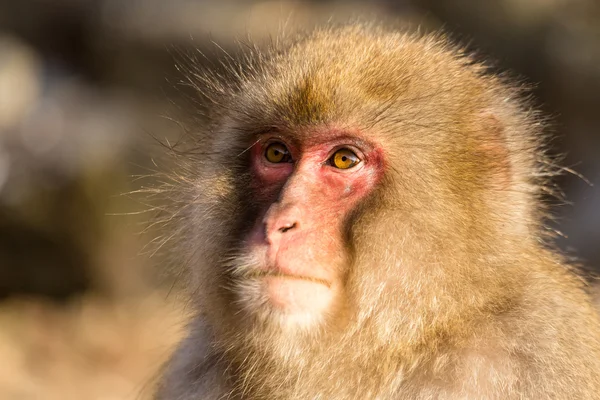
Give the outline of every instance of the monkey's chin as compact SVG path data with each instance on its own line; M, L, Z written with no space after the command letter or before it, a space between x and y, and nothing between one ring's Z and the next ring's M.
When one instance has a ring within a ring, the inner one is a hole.
M266 292L271 305L275 308L285 313L294 314L302 314L309 313L318 315L324 312L331 306L333 295L330 285L322 281L306 279L287 276L276 276L267 276L263 278Z
M335 291L331 284L317 279L311 279L285 275L267 275L253 278L239 288L239 293L246 310L255 315L261 323L278 326L282 330L293 329L309 330L324 323L326 315L331 308L334 301Z

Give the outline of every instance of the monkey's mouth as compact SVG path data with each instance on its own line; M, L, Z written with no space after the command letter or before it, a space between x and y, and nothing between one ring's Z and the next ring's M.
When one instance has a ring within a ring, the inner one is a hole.
M249 280L250 285L242 285L240 294L250 309L255 311L261 310L264 305L271 311L282 313L276 315L291 317L304 315L301 319L308 315L317 316L326 311L335 296L336 291L334 282L308 275L301 275L280 269L270 268L272 269L249 271L245 277Z
M306 281L320 284L326 286L327 288L331 288L331 283L323 279L308 276L289 274L281 272L275 271L257 271L248 275L249 278L259 279L260 278L271 277L288 279L295 280Z

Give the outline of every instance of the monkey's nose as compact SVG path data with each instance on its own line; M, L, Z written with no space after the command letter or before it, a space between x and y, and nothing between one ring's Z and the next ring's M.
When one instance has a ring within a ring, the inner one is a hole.
M268 237L275 235L282 234L294 229L298 228L299 224L295 219L285 216L281 216L272 220L267 220L266 227L266 232Z
M273 238L289 231L298 229L300 225L300 210L295 206L275 206L270 208L264 219L267 239L271 241Z

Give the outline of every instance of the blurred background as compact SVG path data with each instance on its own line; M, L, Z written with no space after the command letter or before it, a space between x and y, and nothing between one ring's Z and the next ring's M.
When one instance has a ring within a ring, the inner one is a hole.
M441 28L491 61L501 71L510 71L532 84L540 107L554 119L553 152L566 154L563 164L586 178L567 173L556 181L568 202L557 202L555 228L564 234L557 241L566 252L583 260L589 271L600 271L600 3L596 0L384 0L363 2L333 1L170 0L0 0L0 399L148 399L154 375L180 336L186 311L161 272L165 260L148 245L157 234L145 228L152 215L143 199L125 195L148 183L138 177L151 173L161 150L152 137L164 138L177 133L180 127L160 116L175 113L179 92L173 89L178 78L170 48L210 47L213 40L226 50L235 52L234 38L249 35L258 40L277 33L281 27L309 26L331 20L343 21L356 17L384 19L398 25L428 30Z

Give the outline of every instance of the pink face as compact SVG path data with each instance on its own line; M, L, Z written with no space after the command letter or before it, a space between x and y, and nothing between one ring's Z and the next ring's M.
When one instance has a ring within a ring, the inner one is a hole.
M317 319L330 308L342 291L342 280L348 260L341 231L344 221L352 209L373 190L383 173L383 152L374 144L362 139L358 136L328 131L311 135L310 141L299 143L290 140L284 135L262 135L251 149L251 164L254 201L264 206L246 241L247 251L253 260L251 270L244 273L253 284L241 288L241 296L251 309L267 303L267 307L287 316L294 316L312 320Z

